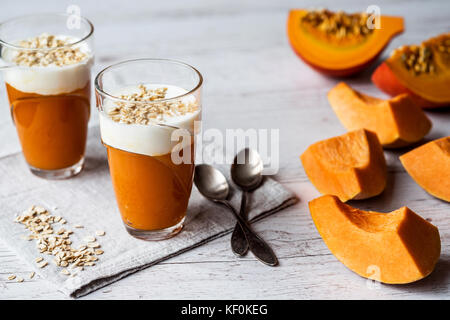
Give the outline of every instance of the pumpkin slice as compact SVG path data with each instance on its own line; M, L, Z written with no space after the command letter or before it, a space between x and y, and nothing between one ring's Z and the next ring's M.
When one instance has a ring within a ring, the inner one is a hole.
M369 278L388 284L401 284L413 282L422 279L432 272L440 256L441 245L438 228L428 222L406 207L387 213L359 210L341 202L336 196L326 195L309 202L310 213L318 231L329 249L344 265L362 277Z
M317 11L312 11L300 9L290 11L287 22L287 33L291 46L298 56L315 69L323 73L334 76L346 76L359 72L374 61L395 35L403 32L403 18L399 17L380 16L381 29L367 29L367 20L371 18L365 13L348 14L341 12L333 12L325 10Z
M391 148L404 147L420 140L431 130L431 123L420 107L417 106L409 95L405 94L400 95L389 100L383 100L363 94L353 89L345 83L341 82L328 92L328 100L334 111L343 125L348 131L364 128L372 131L376 133L381 143L384 147Z
M434 108L450 105L450 33L425 41L419 46L404 46L394 50L390 57L377 68L372 76L372 82L383 91L393 96L404 93L410 94L417 104L424 108Z
M344 202L351 199L363 199L372 197L378 195L384 190L386 183L386 164L382 148L376 134L363 128L340 136L318 142L308 147L306 151L300 157L305 171L309 179L322 194L332 194L337 196Z
M450 137L445 137L430 142L412 150L400 157L400 160L405 169L412 178L425 190L432 195L440 199L450 202Z

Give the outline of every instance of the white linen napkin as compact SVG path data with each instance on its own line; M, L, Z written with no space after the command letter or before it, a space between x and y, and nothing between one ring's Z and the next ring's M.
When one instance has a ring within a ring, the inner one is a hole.
M229 233L235 225L235 221L230 212L226 209L202 197L194 186L191 195L185 227L180 234L168 240L151 242L135 239L126 232L118 211L109 174L105 150L100 141L98 127L90 128L85 169L77 176L70 179L49 181L36 177L30 173L21 153L8 156L0 159L0 238L14 251L34 268L35 272L45 279L51 282L61 291L73 297L80 297L120 279L130 274L158 263ZM85 268L74 277L68 276L61 273L62 268L52 263L53 256L42 254L37 250L35 240L29 241L21 239L30 232L22 225L14 222L14 218L32 205L39 205L49 210L51 214L61 216L68 221L64 228L74 230L71 239L76 249L86 236L96 236L103 252L95 266ZM250 197L249 219L253 221L266 217L296 202L297 199L294 194L272 179L266 177L261 187L252 193ZM235 209L239 208L241 193L234 188L230 199ZM41 255L49 264L45 267L40 269L34 260ZM229 180L229 167L219 167ZM96 230L103 230L107 233L102 237L95 235ZM81 225L85 228L77 229L74 225Z

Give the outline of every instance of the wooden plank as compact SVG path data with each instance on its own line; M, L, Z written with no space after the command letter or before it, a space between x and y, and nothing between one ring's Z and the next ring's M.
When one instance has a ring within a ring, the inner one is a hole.
M351 204L361 208L388 211L407 205L439 227L442 240L442 256L434 273L425 280L407 286L385 286L372 290L367 287L367 282L347 269L331 255L318 234L309 216L307 202L319 194L307 180L298 157L312 142L345 132L326 101L326 92L338 81L317 74L302 63L290 49L285 33L285 20L289 8L311 5L290 1L196 1L190 1L188 6L183 1L141 2L136 7L117 0L99 2L77 1L84 15L88 16L95 24L97 59L94 74L107 65L123 59L146 56L175 58L186 61L198 67L205 77L204 98L204 128L280 128L281 169L276 178L297 193L301 200L299 204L255 225L256 230L272 244L280 259L281 265L274 269L261 265L250 255L242 260L234 257L229 249L229 235L126 278L90 295L85 299L194 298L242 299L339 298L409 299L448 298L450 283L450 228L448 204L433 198L415 184L403 170L397 158L406 150L386 152L389 165L389 187L380 197ZM383 14L405 15L407 31L391 43L384 54L402 44L417 43L440 32L448 31L448 14L450 7L449 1L377 1ZM0 299L65 299L56 289L38 277L28 280L29 267L0 242ZM0 110L0 158L21 150L9 115L3 85L0 90L3 99ZM0 13L1 21L17 15L33 12L64 11L65 7L56 8L53 1L43 0L24 5L19 1L3 3ZM428 112L434 126L427 140L450 134L450 112ZM383 96L369 81L372 69L348 80L350 84L371 94ZM365 6L360 1L340 1L339 5L329 0L320 4L334 9L361 10ZM25 283L4 280L12 273L23 276ZM97 126L98 120L94 105L90 126Z

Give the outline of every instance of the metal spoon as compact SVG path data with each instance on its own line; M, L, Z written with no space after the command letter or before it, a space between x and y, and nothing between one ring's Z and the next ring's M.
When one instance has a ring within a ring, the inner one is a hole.
M252 231L248 225L236 211L230 203L226 200L229 193L229 185L224 175L220 171L209 165L202 164L196 166L195 169L194 182L201 194L207 198L223 205L230 209L240 225L248 242L250 249L258 260L268 265L273 266L277 265L278 261L275 255L269 246L265 242L265 241Z
M243 149L235 156L234 161L231 167L231 176L234 183L243 191L241 200L240 215L243 219L246 219L246 208L248 193L249 192L259 187L262 181L263 162L259 154L256 150L246 148ZM244 235L243 231L238 224L236 224L231 239L231 246L234 253L240 256L245 255L248 249L248 243Z

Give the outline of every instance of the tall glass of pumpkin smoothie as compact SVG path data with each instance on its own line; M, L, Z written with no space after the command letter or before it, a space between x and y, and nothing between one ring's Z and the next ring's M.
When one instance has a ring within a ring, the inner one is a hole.
M99 73L95 80L96 95L102 141L107 150L111 178L120 212L127 231L135 237L146 240L160 240L169 238L181 231L185 218L193 181L195 150L195 136L201 117L201 98L202 76L195 68L177 61L161 59L137 59L123 62L110 66Z
M0 24L0 64L6 86L11 114L22 147L22 151L32 173L41 177L51 179L67 178L77 174L82 170L84 159L88 122L90 115L90 73L94 58L93 45L93 26L89 21L81 17L73 17L63 14L41 14L15 18Z

